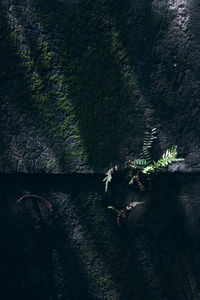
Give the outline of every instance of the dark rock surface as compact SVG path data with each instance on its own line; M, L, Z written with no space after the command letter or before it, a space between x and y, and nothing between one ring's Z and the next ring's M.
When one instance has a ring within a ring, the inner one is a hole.
M1 175L0 213L2 246L0 251L1 267L1 284L0 295L3 300L48 299L111 299L115 300L120 299L126 300L133 299L178 299L200 299L200 289L199 257L200 253L199 240L199 203L196 199L199 191L196 187L199 180L199 175L164 175L157 177L153 183L152 190L143 194L131 187L127 189L127 184L122 177L115 177L109 194L104 194L101 176L77 175L60 176L28 175ZM133 210L127 219L121 221L121 227L117 226L115 213L106 209L108 204L124 208L124 201L141 201L145 199L144 203ZM43 203L29 199L23 200L20 204L16 205L16 199L29 192L37 194L46 198L53 206L52 214Z
M173 144L177 144L180 155L186 158L185 164L174 169L186 172L199 172L199 98L200 92L199 69L200 45L199 36L199 8L198 1L139 1L134 4L130 1L106 2L44 1L40 3L36 1L2 1L1 52L1 67L4 71L1 76L1 164L1 172L6 173L86 173L101 172L110 165L138 155L142 141L146 122L158 129L160 151L164 151Z
M198 1L152 1L152 24L157 21L157 26L154 32L154 41L152 45L152 55L148 62L150 66L148 92L151 95L149 99L154 112L154 119L160 125L161 147L165 147L171 143L178 144L180 153L185 156L189 171L199 171L199 165L200 161L199 157L200 137L200 124L199 111L200 103L199 99L200 93L200 87L199 72L200 64L199 60L200 48L200 42L199 38L200 32L200 9Z
M98 299L107 300L173 300L200 299L199 245L200 231L199 179L200 161L200 122L199 113L200 81L199 77L200 55L200 8L198 0L143 1L117 0L80 0L76 1L34 0L1 0L0 5L0 206L0 234L2 242L0 250L0 300L36 300L60 300ZM152 190L142 193L136 187L129 186L123 174L114 177L108 193L104 194L103 174L108 167L139 156L146 124L157 128L158 139L154 149L156 158L172 145L177 145L179 156L185 158L184 162L170 166L167 173L156 176L152 183ZM126 220L121 220L122 226L117 226L115 212L106 209L109 204L121 209L135 200L144 203L135 207ZM16 199L29 192L45 197L53 206L52 214L43 203L27 199L16 205Z

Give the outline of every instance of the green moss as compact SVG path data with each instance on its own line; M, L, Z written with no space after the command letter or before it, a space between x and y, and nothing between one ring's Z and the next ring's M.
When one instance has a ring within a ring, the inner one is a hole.
M7 96L9 100L16 104L16 106L20 106L25 104L29 98L29 94L26 88L27 84L25 79L23 75L23 68L21 68L21 62L19 57L17 54L16 43L17 30L13 31L13 37L12 37L7 21L6 17L5 12L1 6L0 21L0 40L1 44L0 51L0 68L1 70L0 75L0 79L3 84L3 94Z
M19 29L11 28L10 36L7 41L13 47L10 56L12 63L5 63L6 73L15 78L12 83L12 99L18 109L24 113L27 122L34 124L41 134L45 136L48 143L62 160L63 166L72 158L76 162L75 155L94 169L98 169L107 166L110 162L119 161L119 146L127 137L135 132L134 124L126 118L126 112L135 111L137 104L137 84L132 72L126 48L120 34L120 30L114 23L116 13L112 11L113 1L107 1L94 2L88 1L81 1L78 8L73 4L50 1L32 1L34 10L32 14L33 22L40 21L52 36L48 40L48 35L37 43L31 35L27 34L23 36L23 43L19 37ZM72 147L65 144L66 139L72 135L75 142ZM124 7L125 16L120 21L124 23L127 16L128 1ZM11 75L11 66L14 60L15 73ZM121 9L122 2L118 0L119 10ZM55 42L53 46L51 42L52 38ZM53 34L56 27L56 35Z
M48 161L46 167L46 169L50 172L54 171L56 168L56 162L54 161Z
M7 85L8 92L10 95L10 99L20 113L23 112L26 123L35 125L39 132L44 136L45 136L47 141L53 148L60 158L64 147L62 144L69 134L77 134L73 124L74 117L72 113L71 104L69 101L63 82L63 77L58 68L55 74L50 77L48 73L55 53L49 50L48 42L41 42L38 46L31 47L30 43L31 42L24 37L23 42L20 46L19 32L7 26L7 21L5 17L1 32L5 32L5 27L7 31L6 39L4 39L5 52L1 46L2 55L1 68L5 70L5 74L1 74L1 79L5 81L5 90ZM51 89L52 81L54 85L54 89ZM51 165L49 169L53 169ZM63 164L67 163L64 160ZM38 59L35 58L37 54Z
M80 1L78 10L75 4L62 3L57 3L57 7L48 1L44 1L42 4L37 1L32 1L35 11L45 27L53 29L56 25L59 33L55 49L60 58L60 68L64 75L64 84L55 73L51 78L51 82L59 83L60 89L67 81L67 91L71 99L73 99L73 107L71 113L78 121L79 131L83 145L84 160L91 166L96 168L106 166L110 161L119 160L119 153L118 149L119 141L125 138L126 134L124 130L127 124L126 120L120 120L121 113L127 110L127 107L134 109L135 104L132 99L134 94L137 100L137 91L136 80L133 78L126 50L122 43L118 30L113 24L111 8L113 4L112 1L102 1L98 2L84 1ZM130 126L132 132L134 131L133 126ZM64 98L59 95L59 99ZM127 12L126 8L123 9Z
M41 58L42 62L43 65L41 66L45 69L50 69L52 66L52 62L54 57L54 53L49 49L49 44L45 41L43 41L41 45L42 55L41 53L42 60Z
M44 87L42 79L41 79L37 73L33 73L32 76L29 87L30 87L31 90L34 94L34 92L38 94L41 92ZM43 97L42 98L43 100Z

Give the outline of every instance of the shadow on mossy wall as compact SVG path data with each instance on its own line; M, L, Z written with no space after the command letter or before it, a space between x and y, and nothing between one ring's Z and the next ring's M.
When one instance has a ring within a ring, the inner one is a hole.
M171 83L174 69L172 65L170 65L170 61L167 62L165 67L166 73L162 75L166 78L166 87L168 90L168 95L163 95L161 90L159 90L159 80L155 80L152 75L155 70L155 66L160 66L163 62L162 53L156 52L154 47L159 45L159 41L164 38L174 18L174 12L169 13L166 6L156 10L152 6L152 1L144 1L143 5L138 13L139 14L133 14L131 21L134 29L131 33L122 27L120 33L121 36L130 40L129 46L127 47L129 58L134 69L134 73L137 79L138 86L141 94L147 102L149 106L155 108L156 112L154 117L156 121L156 113L159 117L173 112L177 94L172 91ZM152 94L152 86L158 86L157 94ZM160 81L162 81L161 77Z
M48 142L63 165L75 161L76 156L80 155L82 160L95 169L106 167L111 162L115 162L121 159L119 152L120 145L131 137L143 131L143 122L138 101L139 97L137 83L131 68L127 50L130 41L120 34L123 27L127 31L133 11L130 1L100 1L79 1L79 3L68 1L64 2L56 1L32 1L33 8L30 13L33 27L40 21L43 32L39 37L39 31L23 30L23 39L16 25L8 31L6 23L2 28L2 35L7 37L4 41L4 49L10 49L7 53L3 51L2 68L6 71L3 79L6 83L4 93L9 90L10 98L18 109L25 113L27 122L34 124L46 138ZM1 21L6 20L2 16ZM70 146L70 137L72 137Z
M173 132L175 121L168 122L168 114L171 120L180 120L179 132L183 125L182 118L177 110L181 101L181 107L185 109L186 99L177 94L179 71L183 69L184 59L175 70L173 59L163 61L162 53L151 51L157 42L163 39L174 17L169 15L164 9L157 12L153 11L150 3L141 9L142 14L138 15L134 4L130 1L78 1L39 1L33 0L29 15L29 24L22 30L13 24L8 30L6 18L1 17L1 70L1 78L3 85L2 93L7 101L12 101L20 113L24 113L27 124L33 124L45 139L59 161L63 171L75 170L80 161L86 164L94 170L99 170L123 159L120 152L138 153L138 141L133 146L132 137L143 137L144 112L139 101L141 94L147 103L147 108L154 108L153 123L159 123L161 117L169 133ZM164 69L163 78L155 78L159 65ZM172 57L176 57L177 53L172 53Z

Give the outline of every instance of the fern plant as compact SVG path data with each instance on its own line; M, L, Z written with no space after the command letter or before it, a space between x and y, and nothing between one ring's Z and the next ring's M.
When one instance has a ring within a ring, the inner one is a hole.
M160 159L156 162L151 160L151 155L150 151L153 143L156 138L156 128L152 128L148 126L144 134L144 140L141 153L140 152L139 158L135 159L129 163L129 167L130 171L129 172L130 179L129 184L136 182L140 190L144 191L145 187L141 181L141 177L146 177L150 182L150 176L155 173L158 173L162 168L166 167L170 164L185 160L182 158L177 158L177 146L173 146L164 153ZM108 184L111 182L113 173L120 168L116 165L108 170L104 179L103 180L105 183L105 191L108 192Z
M121 226L121 222L120 221L123 217L123 219L127 217L129 211L130 211L138 205L143 204L143 202L139 202L135 201L133 202L128 205L123 209L120 210L112 206L108 206L107 208L112 210L116 213L116 217L118 226Z
M165 153L162 156L157 162L151 160L150 150L152 146L153 141L157 138L156 135L156 128L154 128L150 130L145 132L143 147L142 151L140 155L141 158L137 159L135 159L132 163L131 161L130 167L131 171L130 172L131 179L128 184L132 184L136 181L140 189L143 190L145 189L143 185L140 180L141 174L141 173L147 176L150 181L150 175L159 172L162 168L166 167L170 164L185 160L182 158L177 158L177 146L172 146L171 149L167 149Z
M152 128L148 127L144 134L144 140L142 150L139 156L139 158L135 159L129 163L129 175L131 178L128 184L133 184L135 181L141 191L145 190L146 181L148 181L149 189L151 183L152 175L159 172L162 168L166 167L170 164L185 160L182 158L177 158L177 146L173 146L169 149L166 150L166 151L158 161L152 161L150 151L153 143L156 138L156 128L150 129ZM132 202L127 206L123 209L118 209L112 206L109 206L108 209L112 209L116 214L117 220L117 225L121 226L120 220L126 217L129 211L131 210L139 204L141 204L144 202ZM104 179L103 180L105 183L105 191L107 192L108 188L108 184L111 182L113 173L119 170L119 167L116 165L108 170Z
M144 134L144 139L142 151L140 154L138 159L134 159L131 163L131 168L136 169L143 169L151 163L151 159L150 150L152 146L153 141L157 138L156 135L156 128L151 129L151 128L148 127Z
M112 180L112 176L115 170L117 171L118 170L118 166L117 165L109 169L106 173L106 175L104 179L103 178L103 182L105 182L105 192L109 191L108 190L108 185L111 180Z
M163 154L161 159L160 159L156 162L154 162L151 164L145 167L142 171L142 173L147 174L145 175L150 175L151 173L155 173L159 171L162 168L166 167L170 164L181 161L185 160L182 158L177 158L177 146L172 146L171 149L167 149L165 153Z

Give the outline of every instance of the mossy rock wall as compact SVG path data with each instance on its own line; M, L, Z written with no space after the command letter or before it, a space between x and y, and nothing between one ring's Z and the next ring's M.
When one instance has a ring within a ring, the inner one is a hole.
M133 73L126 48L118 27L127 27L133 10L128 1L123 4L120 0L114 6L112 1L105 2L83 1L79 3L68 1L35 1L16 3L7 0L2 6L1 23L1 39L3 44L1 49L1 69L3 69L1 79L4 84L2 91L2 106L8 115L3 115L2 128L8 127L8 131L2 133L2 147L6 148L2 155L2 172L22 172L26 173L39 172L55 173L90 172L99 172L113 162L120 161L132 151L136 151L133 145L134 136L137 140L136 132L140 132L141 137L144 128L141 111L137 81ZM27 143L37 145L37 157L33 157L35 147L28 149ZM125 9L124 15L118 18L123 5ZM14 138L9 140L9 134ZM9 162L4 159L9 156ZM34 166L29 162L34 160Z
M186 165L180 167L185 171L199 171L199 77L199 13L197 0L190 3L158 1L88 1L5 1L1 2L1 25L0 29L1 47L1 66L1 147L0 168L2 173L95 173L102 173L106 167L135 157L139 154L146 123L158 128L159 146L162 151L174 144L178 145L180 155L186 157Z
M75 1L1 0L0 5L0 169L1 176L0 181L0 231L3 242L0 251L1 266L0 297L4 300L17 299L66 300L92 299L113 300L174 300L199 299L199 259L200 255L199 242L199 128L199 116L200 14L198 1L133 1L125 0ZM138 157L141 149L146 123L157 128L158 138L154 151L156 157L172 145L178 145L178 154L186 160L169 168L170 173L157 176L152 183L152 190L143 194L134 187L128 185L122 174L114 178L107 195L104 191L103 174L110 166ZM133 201L143 201L118 227L115 213L106 209L109 204L120 209ZM40 194L53 204L53 214L44 205L27 199L17 206L15 200L27 193Z

